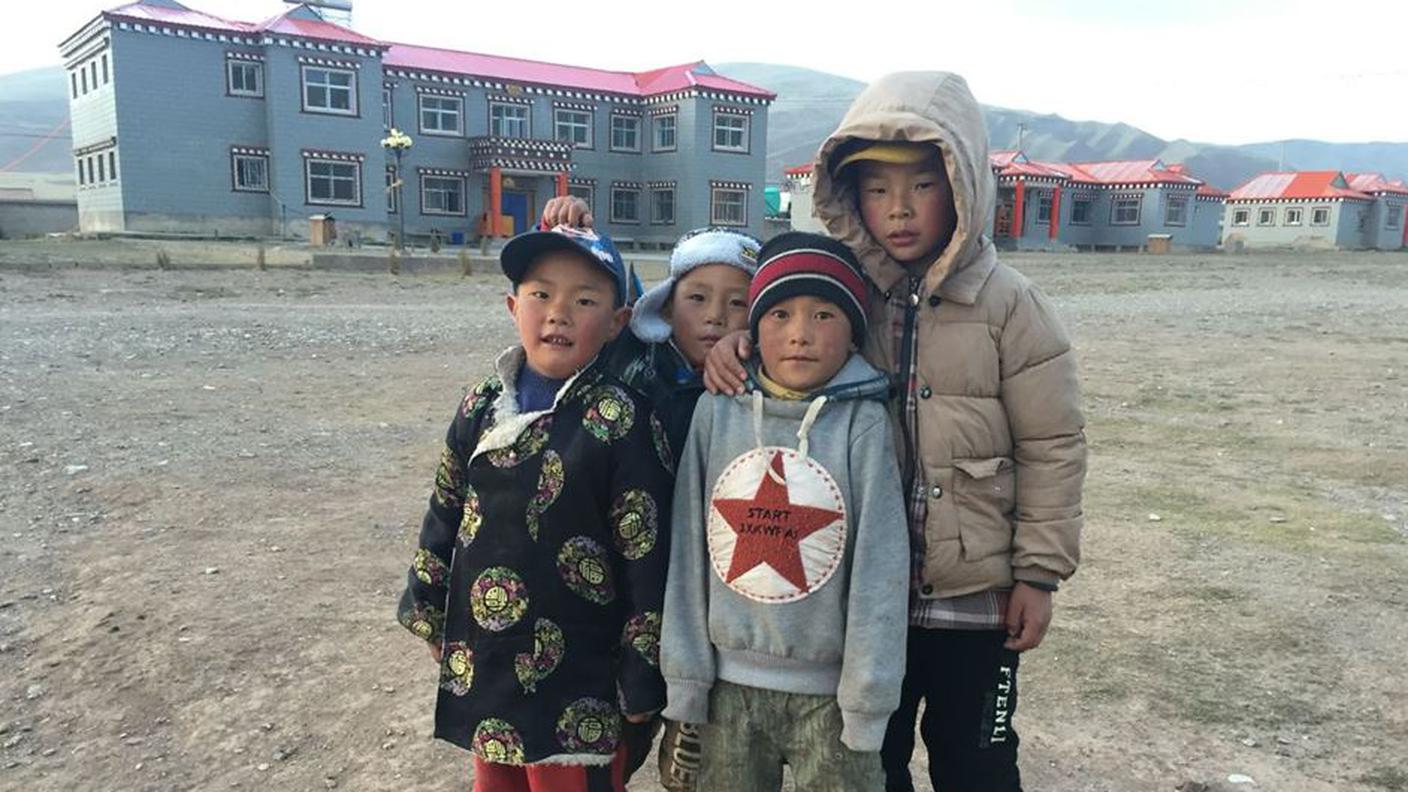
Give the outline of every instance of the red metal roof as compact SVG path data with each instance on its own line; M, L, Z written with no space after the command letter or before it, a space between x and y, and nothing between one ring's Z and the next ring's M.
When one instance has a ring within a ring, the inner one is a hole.
M1364 193L1351 188L1341 172L1335 171L1308 171L1304 172L1279 172L1265 173L1255 177L1232 191L1228 200L1302 199L1307 200L1337 198L1368 201L1373 199Z
M1229 193L1205 183L1203 183L1196 189L1196 196L1208 198L1218 198L1225 199L1229 197Z
M702 60L643 72L613 71L400 43L385 43L321 19L310 19L300 6L260 23L234 21L190 9L136 2L105 11L104 16L146 23L165 24L241 34L264 33L338 42L387 49L382 61L386 67L423 70L634 96L652 96L696 87L771 100L777 95L764 89L716 74Z
M1368 194L1385 193L1408 195L1408 186L1398 180L1389 181L1380 173L1344 173L1346 181L1351 189Z
M1202 181L1187 174L1185 169L1180 166L1176 169L1170 168L1160 160L1115 161L1072 163L1066 166L1087 176L1089 181L1104 184L1175 184L1202 185Z
M808 175L813 173L814 169L814 163L807 163L807 164L785 168L784 175L795 176Z

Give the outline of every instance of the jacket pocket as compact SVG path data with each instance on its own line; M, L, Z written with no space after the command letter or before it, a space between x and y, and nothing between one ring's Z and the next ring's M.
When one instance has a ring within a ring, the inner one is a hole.
M987 459L960 459L953 462L956 472L953 480L955 509L957 513L959 533L964 561L973 561L1010 551L1013 533L1011 517L1015 504L1015 472L1013 460L1005 456Z

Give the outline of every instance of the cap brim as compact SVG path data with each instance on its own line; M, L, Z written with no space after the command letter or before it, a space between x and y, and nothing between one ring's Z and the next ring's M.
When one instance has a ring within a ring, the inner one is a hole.
M501 268L504 274L515 284L521 282L531 264L540 256L548 252L563 251L574 252L585 257L594 264L598 263L593 254L568 236L548 231L537 231L514 236L504 247L500 256Z
M633 309L631 320L631 329L640 340L650 343L662 343L672 336L672 327L662 313L670 297L675 281L673 277L669 277L647 291L637 299Z
M833 172L839 172L850 164L864 161L904 165L917 164L937 155L938 151L932 144L918 143L881 143L865 147L846 156L835 167Z

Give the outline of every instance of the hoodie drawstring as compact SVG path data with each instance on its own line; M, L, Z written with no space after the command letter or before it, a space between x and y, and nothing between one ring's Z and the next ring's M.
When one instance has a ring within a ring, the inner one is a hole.
M822 395L811 401L805 412L797 433L799 441L797 452L803 457L807 457L809 441L808 436L811 428L814 424L822 408L828 400L828 396ZM765 446L762 433L765 398L761 390L753 390L753 423L756 445L760 448Z

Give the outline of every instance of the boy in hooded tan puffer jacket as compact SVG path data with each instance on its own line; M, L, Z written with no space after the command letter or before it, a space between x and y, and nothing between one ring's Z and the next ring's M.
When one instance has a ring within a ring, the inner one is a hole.
M836 132L823 144L816 159L815 213L831 234L854 249L870 280L869 331L864 356L896 378L895 415L912 545L911 604L906 676L899 710L893 715L882 752L888 790L913 790L909 767L919 704L927 701L920 731L930 755L930 776L937 792L1011 792L1021 789L1014 727L1019 653L1039 646L1050 620L1052 592L1078 565L1086 452L1076 363L1069 339L1048 300L1019 273L1000 263L986 231L996 198L982 113L961 77L944 72L890 74L871 85L856 99ZM720 341L706 364L705 385L716 391L739 392L743 371L737 356L751 353L744 338Z

